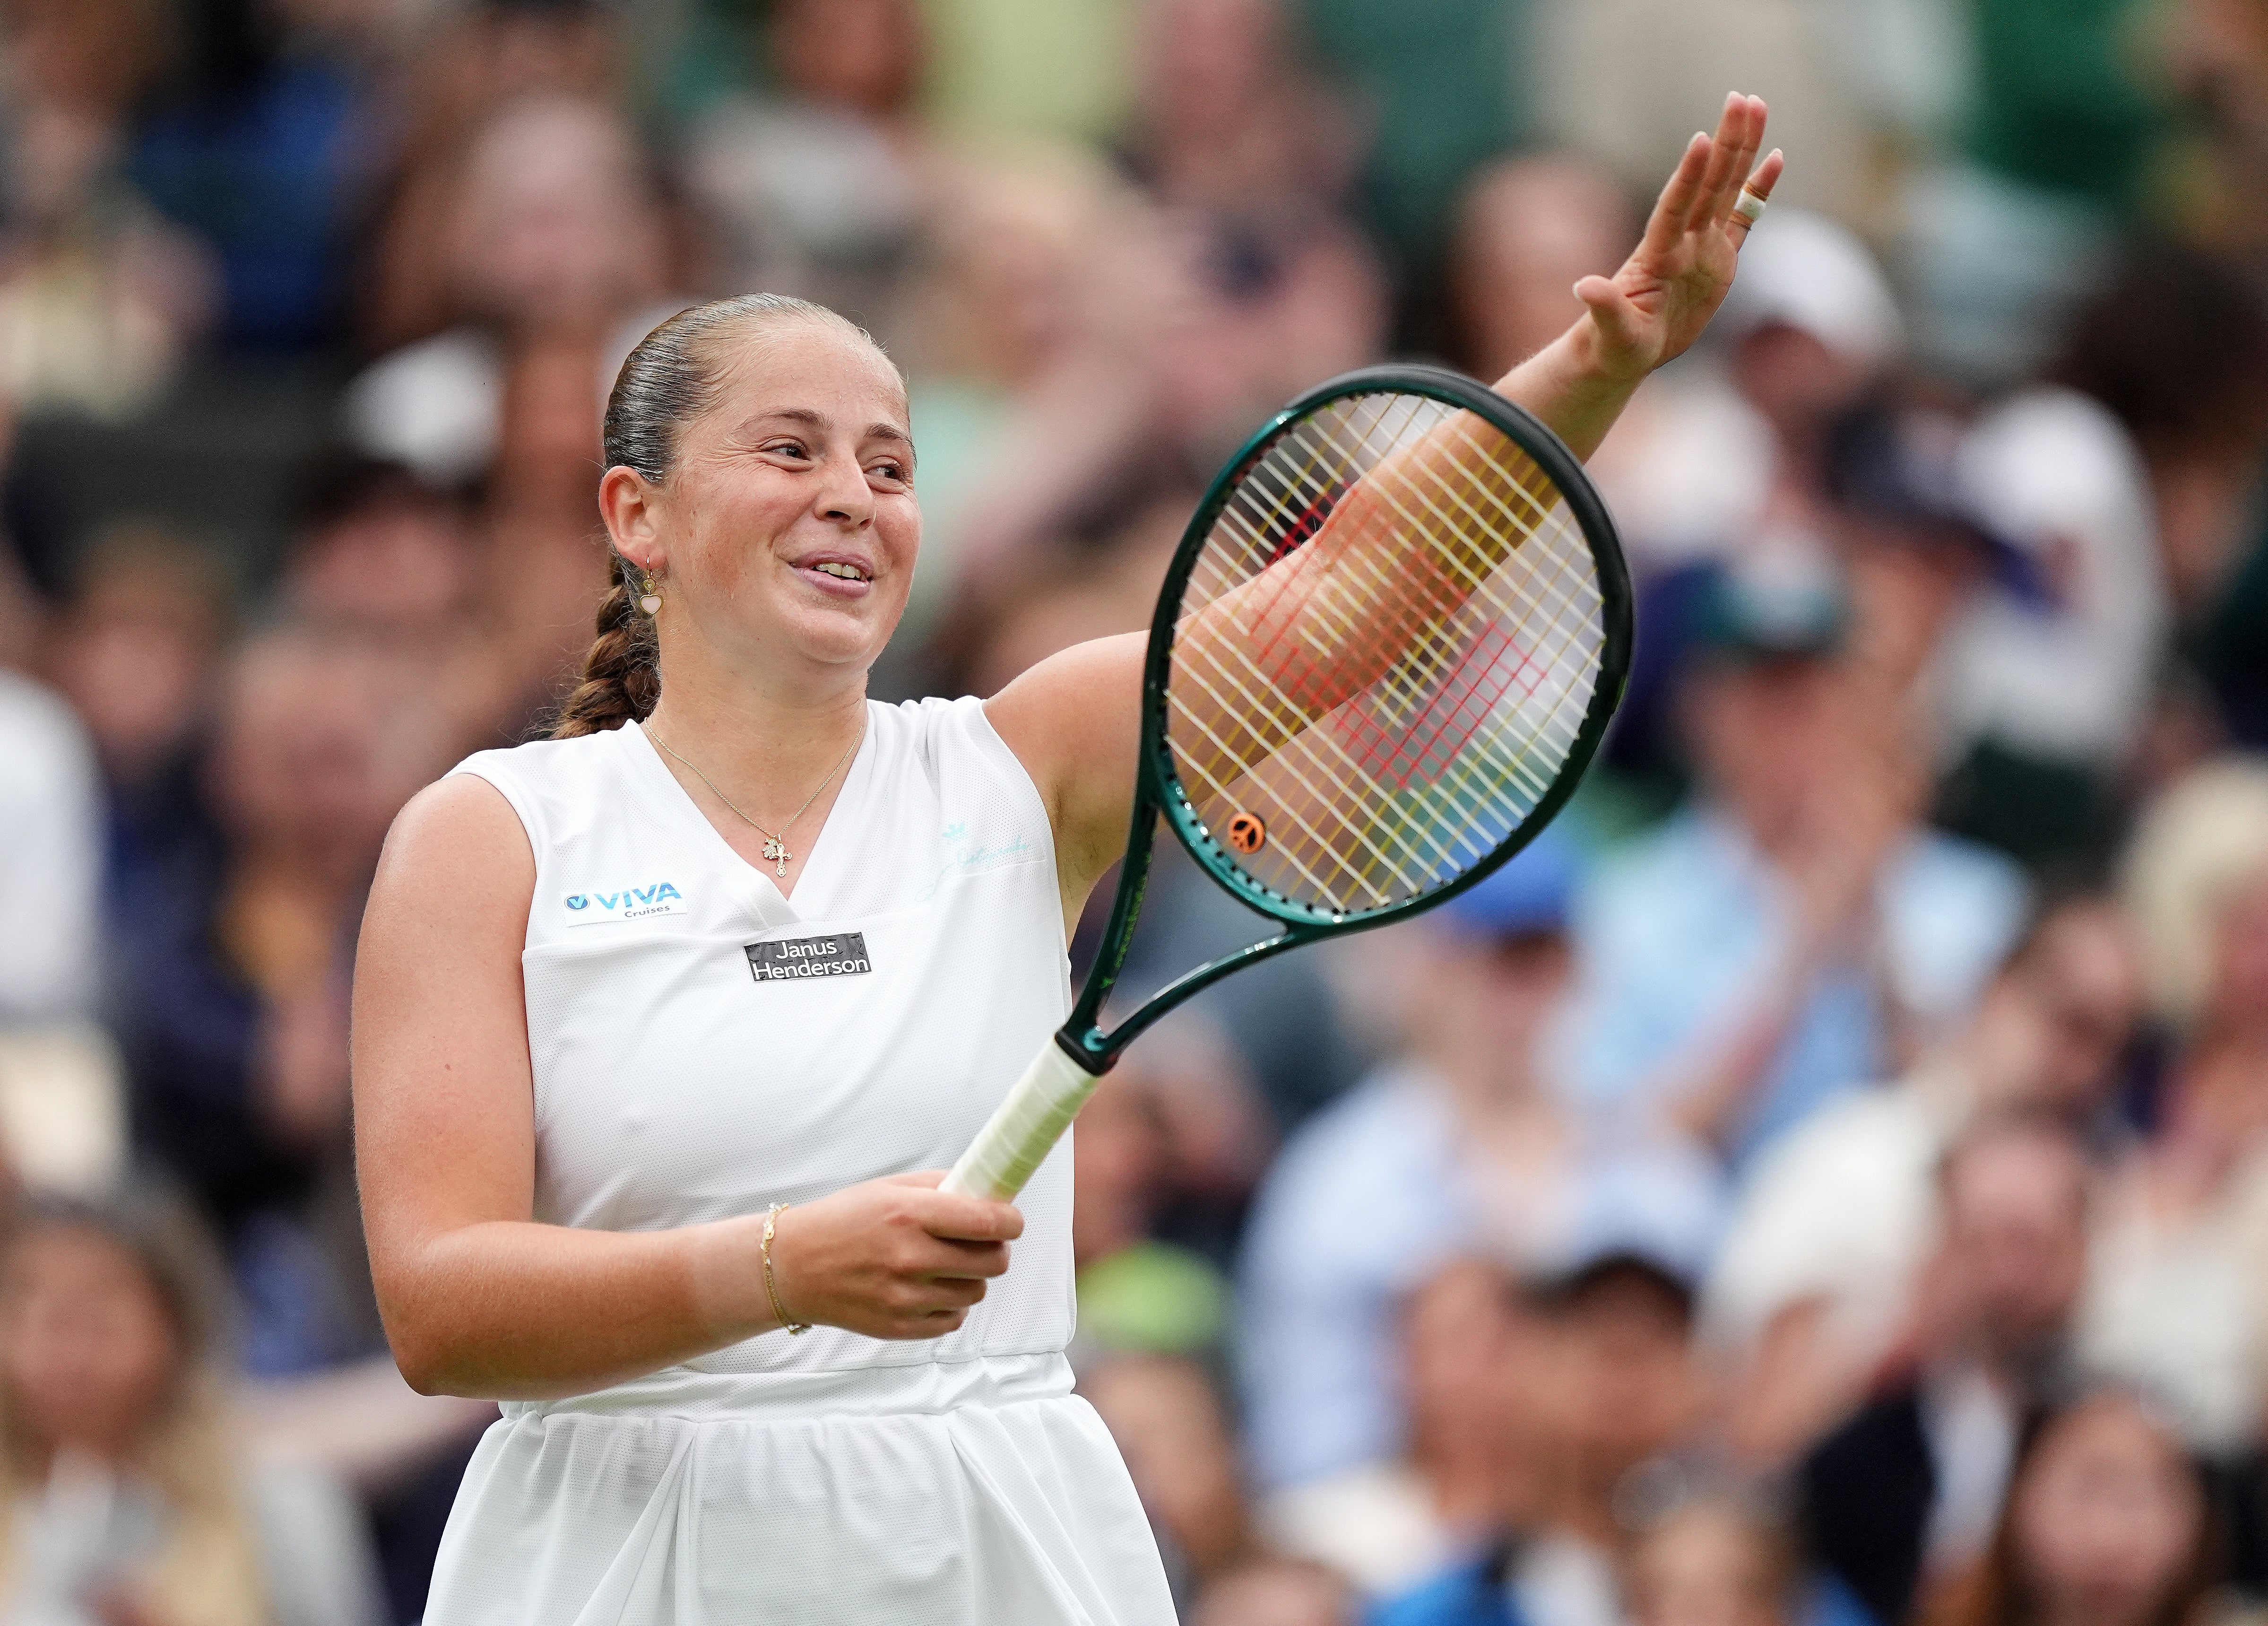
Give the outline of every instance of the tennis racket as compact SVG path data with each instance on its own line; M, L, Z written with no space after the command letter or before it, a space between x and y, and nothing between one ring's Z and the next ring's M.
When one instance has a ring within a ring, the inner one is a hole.
M1563 807L1595 750L1624 688L1633 637L1628 575L1607 509L1574 455L1537 419L1472 380L1438 369L1394 366L1347 373L1302 396L1273 418L1216 478L1189 524L1163 585L1146 651L1137 787L1127 850L1106 935L1073 1011L947 1176L943 1188L1012 1200L1128 1043L1167 1012L1228 974L1291 948L1412 915L1474 884L1522 848ZM1104 1031L1099 1019L1130 947L1160 815L1202 869L1281 930L1182 975Z

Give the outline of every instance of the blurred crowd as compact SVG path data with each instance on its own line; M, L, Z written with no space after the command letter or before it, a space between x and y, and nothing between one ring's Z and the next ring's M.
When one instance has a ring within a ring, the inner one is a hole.
M908 375L926 530L914 603L874 694L982 693L1067 643L1145 625L1163 563L1211 471L1284 399L1337 370L1403 356L1494 378L1575 317L1574 280L1616 266L1681 145L1734 88L1766 95L1790 171L1705 346L1647 384L1596 462L1638 586L1638 663L1615 734L1569 814L1504 872L1429 919L1256 967L1158 1028L1107 1079L1077 1131L1080 1385L1122 1444L1192 1626L2206 1626L2268 1608L2268 4L2234 0L0 0L0 1620L48 1626L365 1626L416 1621L454 1482L490 1407L412 1393L384 1352L348 1162L346 998L362 894L394 810L464 754L541 729L585 647L607 570L593 500L601 395L634 340L694 299L762 287L823 300L871 329ZM1151 888L1129 988L1262 935L1262 924L1168 852Z

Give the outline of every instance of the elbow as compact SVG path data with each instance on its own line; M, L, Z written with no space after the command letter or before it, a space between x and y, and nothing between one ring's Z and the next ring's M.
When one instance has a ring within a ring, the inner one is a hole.
M419 1335L416 1330L397 1326L388 1319L388 1341L398 1371L412 1390L423 1396L460 1396L466 1398L486 1398L468 1393L463 1373L458 1371L443 1341Z
M405 1382L420 1395L485 1399L498 1398L484 1391L475 1367L478 1354L468 1329L453 1325L443 1306L428 1302L417 1294L387 1293L384 1282L380 1285L381 1319L394 1362Z

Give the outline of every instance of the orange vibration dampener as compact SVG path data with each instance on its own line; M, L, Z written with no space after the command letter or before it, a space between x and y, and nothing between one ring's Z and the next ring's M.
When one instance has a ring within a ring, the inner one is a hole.
M1240 812L1232 817L1227 825L1226 833L1229 846L1240 854L1249 855L1258 851L1266 839L1266 828L1263 821L1254 814Z

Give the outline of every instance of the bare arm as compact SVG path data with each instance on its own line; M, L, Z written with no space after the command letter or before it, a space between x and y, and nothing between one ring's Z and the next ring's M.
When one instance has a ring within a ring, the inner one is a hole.
M419 1391L500 1399L549 1398L600 1388L776 1328L759 1263L761 1215L658 1232L619 1233L539 1223L532 1218L535 1140L519 957L534 882L534 861L515 814L492 786L461 776L430 787L409 804L390 834L365 916L357 967L352 1054L357 1166L374 1280L390 1342L404 1375ZM781 1297L792 1314L883 1337L932 1337L953 1329L1005 1264L1021 1218L1006 1205L935 1192L933 1173L867 1182L783 1215L772 1252Z
M1663 191L1638 247L1613 277L1588 277L1575 290L1587 308L1563 336L1500 379L1494 388L1548 425L1581 458L1594 453L1645 376L1691 345L1728 291L1747 222L1731 212L1744 181L1767 196L1784 166L1777 152L1756 164L1766 114L1760 99L1729 96L1716 137L1696 135ZM1067 920L1075 920L1094 883L1123 853L1138 739L1144 639L1130 634L1075 647L1035 665L988 702L988 716L1041 787L1050 809ZM1445 613L1462 589L1428 560L1424 569L1402 571L1373 556L1407 528L1381 522L1374 499L1359 485L1271 589L1262 619L1328 610L1329 577L1348 561L1409 584L1403 614L1381 614L1379 647L1391 659L1396 627L1408 632ZM1294 673L1280 687L1309 697L1308 713L1327 709L1342 691L1361 687L1359 661L1338 661L1303 688ZM1296 652L1300 639L1253 634L1248 626L1236 634L1256 648ZM1456 462L1468 454L1452 441L1407 454ZM1216 605L1221 633L1249 605Z

